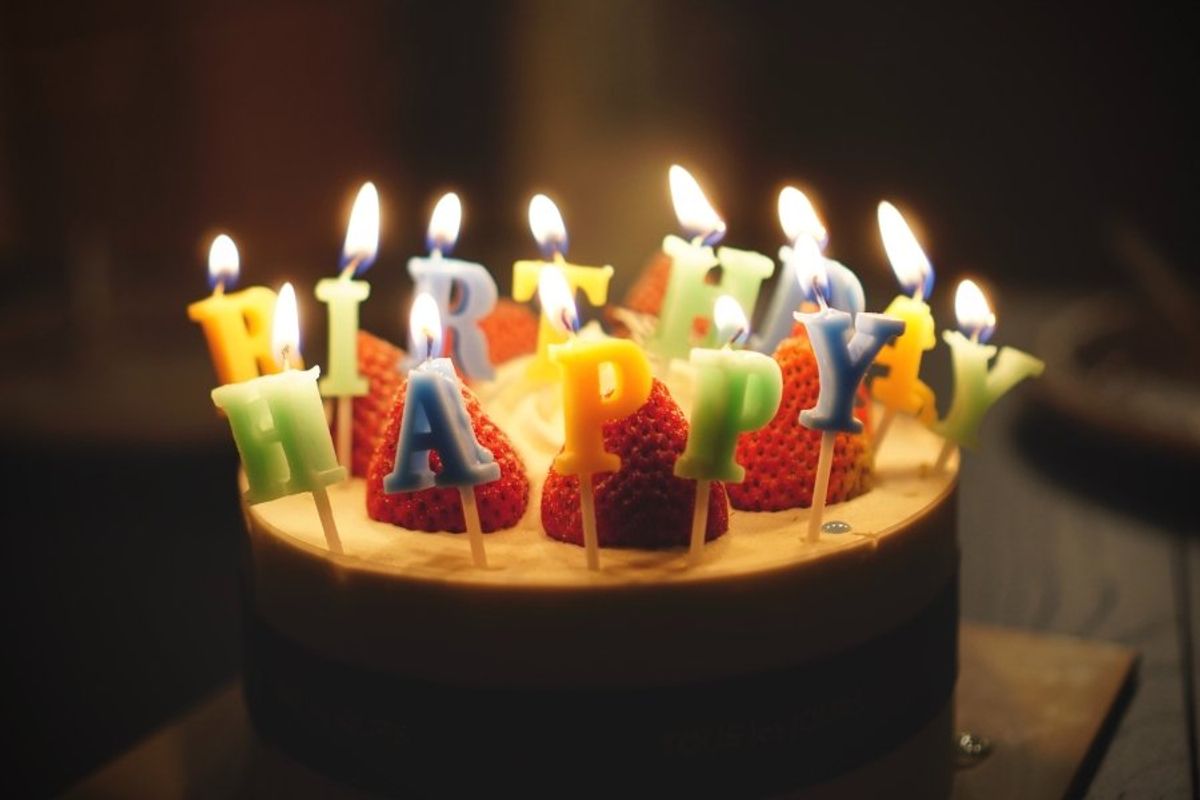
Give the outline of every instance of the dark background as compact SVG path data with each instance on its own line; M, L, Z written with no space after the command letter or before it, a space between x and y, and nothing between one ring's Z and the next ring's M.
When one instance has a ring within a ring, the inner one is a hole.
M311 354L319 354L323 325L306 287L335 268L352 193L367 178L380 187L385 225L365 325L399 338L408 284L403 262L422 250L427 214L440 191L459 190L467 211L458 253L491 266L505 291L511 262L536 252L524 219L530 194L547 190L564 209L575 261L616 265L616 298L674 223L666 187L666 166L677 161L692 169L728 222L728 244L774 253L782 239L774 213L777 190L788 180L810 189L831 230L830 253L858 270L875 309L895 290L875 231L874 204L887 196L911 214L940 273L934 306L944 321L957 274L978 272L994 287L1003 337L1005 305L1030 292L1133 291L1110 246L1114 227L1133 227L1175 261L1195 288L1197 32L1195 5L1079 4L601 2L434 3L328 2L6 3L0 9L0 349L5 363L4 466L3 651L10 672L2 719L19 737L0 785L36 796L62 789L228 679L237 671L235 458L227 434L206 404L211 375L200 336L183 307L206 293L205 254L214 231L229 231L242 251L243 284L297 282Z

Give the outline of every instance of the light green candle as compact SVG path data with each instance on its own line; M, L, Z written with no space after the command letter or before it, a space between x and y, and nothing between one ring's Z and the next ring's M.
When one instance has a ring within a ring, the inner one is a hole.
M317 384L318 366L307 370L289 370L239 383L221 386L212 391L213 402L227 414L248 483L245 499L247 503L254 504L297 493L323 491L325 487L345 479L346 471L337 461Z
M734 460L734 451L740 433L756 430L769 422L777 411L782 394L782 377L779 365L772 357L752 351L717 350L696 348L691 351L689 362L696 368L694 400L686 449L676 462L675 475L689 479L741 482L745 475L745 469Z
M1044 362L1025 352L1009 347L1001 348L997 356L997 347L973 341L958 331L943 331L943 339L950 346L954 373L954 394L951 407L946 417L934 427L937 433L965 447L976 447L978 443L978 430L985 414L997 400L1024 379L1040 375L1044 368ZM995 365L989 370L989 362L996 356Z
M326 278L319 281L315 289L315 296L327 305L329 349L328 372L319 382L320 393L327 397L363 396L369 392L369 381L358 371L357 338L359 326L359 305L369 297L370 286L366 281L353 279L347 274L337 278Z

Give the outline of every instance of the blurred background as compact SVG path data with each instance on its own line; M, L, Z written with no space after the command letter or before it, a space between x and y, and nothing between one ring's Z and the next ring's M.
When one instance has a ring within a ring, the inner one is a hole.
M463 196L466 217L456 254L489 265L506 294L513 261L537 252L525 222L528 197L547 191L563 209L575 262L616 266L612 297L619 299L674 223L665 173L673 161L692 170L728 223L727 244L773 254L783 242L775 213L777 190L788 181L809 190L832 233L829 253L858 271L877 310L897 291L877 236L875 205L888 197L915 222L940 278L932 301L941 326L952 325L953 286L961 274L983 275L999 312L998 341L1036 349L1043 326L1099 290L1146 313L1146 347L1100 359L1108 370L1155 362L1178 402L1196 378L1196 104L1199 94L1196 6L1144 4L634 2L287 2L266 0L50 4L9 0L0 7L0 306L0 430L5 466L4 651L11 673L2 716L23 738L0 784L39 796L67 786L237 672L235 454L206 396L213 380L202 337L183 309L207 293L205 254L215 232L229 232L242 250L242 285L297 283L308 360L322 362L324 319L309 287L335 271L350 204L363 179L377 182L384 227L363 326L401 339L408 295L407 258L422 252L431 203L449 188ZM1019 418L1005 431L1025 460L1074 491L1119 486L1086 501L1155 520L1171 554L1196 523L1169 481L1194 472L1195 439L1142 447L1141 431L1118 431L1126 456L1088 450L1046 414ZM1184 639L1169 656L1182 709L1193 701L1188 586L1168 557L1168 629ZM1185 713L1172 737L1186 743L1171 766L1186 783L1195 761L1195 720ZM1091 480L1080 466L1111 458L1164 479L1109 472ZM1047 411L1069 416L1087 376L1060 386ZM1002 621L1021 614L979 598L975 612ZM934 383L945 381L945 354L929 357Z

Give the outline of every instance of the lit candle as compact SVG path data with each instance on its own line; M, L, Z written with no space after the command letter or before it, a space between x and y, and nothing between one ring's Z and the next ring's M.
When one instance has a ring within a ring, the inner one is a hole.
M474 487L500 479L501 472L490 451L478 443L463 399L459 382L450 359L441 357L443 330L437 304L430 294L416 295L410 315L410 343L422 360L408 375L404 409L397 441L395 465L392 472L383 479L385 493L411 492L433 487L458 488L474 564L481 568L488 566ZM435 474L429 463L430 453L437 451L442 469Z
M762 282L772 274L775 264L763 254L723 247L714 255L713 247L724 235L726 225L708 201L698 183L683 167L672 165L669 171L669 182L673 204L680 226L691 241L669 234L663 241L663 251L673 260L651 348L665 360L687 357L693 344L693 333L698 320L709 327L698 343L711 348L716 342L716 334L711 322L711 313L717 297L722 294L729 294L744 308L753 310ZM714 284L707 281L708 273L716 266L721 266L720 280Z
M550 356L561 369L562 404L564 416L564 447L554 460L554 468L563 475L575 475L579 478L581 513L587 564L590 570L599 570L599 547L592 480L594 473L619 470L621 457L604 449L602 427L605 422L627 416L638 410L648 399L652 386L649 363L643 351L630 340L609 338L584 342L573 335L578 328L578 318L569 284L561 269L551 266L541 270L538 292L544 314L566 338L564 342L551 347ZM601 392L601 369L607 365L611 371L613 390L606 393Z
M211 296L188 306L189 318L201 324L207 340L219 384L236 383L279 371L271 350L271 322L277 294L266 287L253 286L231 294L227 290L236 284L239 271L239 254L233 241L227 234L219 234L211 244L208 261Z
M935 426L935 430L947 439L935 465L935 471L944 468L955 443L972 448L978 445L977 432L985 414L996 401L1022 380L1040 375L1044 369L1044 362L1029 354L1011 347L998 348L985 344L994 331L996 319L983 293L973 281L963 280L956 290L955 309L960 331L943 331L943 338L950 347L954 374L954 396L948 415ZM989 363L994 355L995 362L989 371Z
M793 315L806 297L806 290L798 278L796 261L801 255L810 256L813 242L819 251L823 251L828 241L827 231L808 198L796 188L787 185L780 193L778 203L779 220L790 245L783 245L778 253L783 269L764 320L764 332L752 341L752 348L770 355L786 337L790 336L795 320ZM856 275L841 263L821 255L828 279L829 289L828 305L855 315L865 309L865 299L863 289Z
M519 302L529 301L538 293L541 272L549 265L555 266L565 280L574 305L575 292L582 291L588 302L597 307L603 306L607 299L608 286L613 274L612 266L582 266L569 263L565 261L568 239L562 217L557 207L547 196L540 194L532 198L529 207L529 221L532 232L545 260L524 260L516 262L513 269L513 298ZM560 372L549 356L551 346L565 342L569 336L549 319L543 307L538 333L537 350L527 369L527 376L535 380L548 381L556 379Z
M315 295L328 306L329 373L319 381L322 396L336 398L337 453L339 462L349 468L351 461L352 425L352 397L366 395L369 390L369 381L358 371L357 340L359 321L359 305L369 296L370 286L366 281L354 280L355 275L365 272L374 261L378 245L380 214L378 194L374 185L368 181L360 188L351 213L341 259L339 277L323 279L316 284Z
M815 313L796 313L795 318L804 324L817 362L820 388L816 407L799 412L799 422L808 428L822 431L822 435L808 531L808 541L814 543L818 540L826 499L836 432L859 433L863 425L854 417L853 410L858 387L869 365L886 342L904 331L904 322L885 315L861 312L855 315L827 306L828 281L819 251L814 242L808 254L797 263L799 278L812 292L821 309Z
M878 205L878 222L886 254L904 293L894 299L883 313L905 321L905 332L879 353L875 363L886 367L887 372L874 378L871 385L872 396L883 405L885 410L875 433L874 452L877 454L897 412L916 416L925 424L931 424L936 416L936 403L933 390L918 378L923 352L936 346L935 327L930 307L925 301L934 284L934 271L926 255L899 211L890 203L883 201Z
M452 333L450 350L452 358L467 378L478 380L491 379L495 371L488 357L487 341L478 321L493 310L498 296L496 284L486 267L480 264L447 257L455 245L461 225L462 207L458 196L452 192L441 196L432 213L427 234L428 258L414 257L408 261L407 269L415 285L414 294L429 294L437 304L443 326ZM415 366L423 358L411 339L405 367ZM451 308L451 299L456 290L457 303Z
M332 552L341 553L342 547L326 491L326 486L345 480L347 470L337 462L317 384L318 366L307 370L289 369L299 358L298 317L294 292L290 284L283 284L274 312L272 350L281 372L219 387L212 391L213 402L226 413L240 455L248 486L243 498L250 505L301 492L312 493L329 548Z
M759 429L770 421L778 409L782 394L782 375L779 363L769 356L754 351L734 351L733 347L744 344L751 331L743 310L731 296L723 295L716 302L713 314L718 340L725 343L720 350L692 348L689 361L696 367L696 390L686 447L673 469L676 476L697 480L689 553L689 561L697 563L704 545L708 516L710 483L714 480L739 483L745 478L745 470L733 458L739 434Z

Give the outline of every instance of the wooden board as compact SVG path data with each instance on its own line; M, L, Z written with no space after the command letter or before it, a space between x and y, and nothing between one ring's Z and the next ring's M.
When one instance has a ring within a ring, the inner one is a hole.
M991 755L956 775L955 800L1020 797L1024 800L1057 800L1089 773L1087 756L1096 754L1094 745L1131 673L1136 658L1131 650L1115 645L964 623L960 648L961 670L956 699L959 728L989 737L993 743ZM245 798L267 796L353 800L367 796L335 783L258 742L242 704L240 684L234 683L215 694L210 700L153 735L69 791L66 798L120 797L125 798Z

